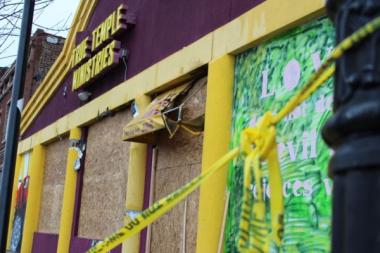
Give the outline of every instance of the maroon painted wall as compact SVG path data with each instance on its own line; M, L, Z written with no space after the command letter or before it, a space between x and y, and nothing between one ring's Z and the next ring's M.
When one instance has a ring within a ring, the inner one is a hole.
M70 249L70 253L84 253L94 245L97 241L81 238L73 238L71 241ZM122 247L121 245L117 247L113 250L109 252L111 253L121 253L122 251Z
M38 233L34 233L33 242L32 253L56 253L58 244L58 235L52 234ZM70 253L84 253L94 245L97 241L89 239L75 237L71 241L70 249ZM122 249L121 244L109 253L121 253Z
M33 242L32 253L56 253L57 249L58 241L58 235L49 234L41 233L34 233Z
M137 25L122 36L122 47L127 48L130 53L128 64L128 70L127 79L135 75L173 53L188 45L264 1L265 0L99 0L99 3L89 24L88 31L92 31L96 27L114 10L122 3L126 4L129 8L129 13L137 14ZM29 136L80 106L76 93L71 91L71 85L72 73L70 72L65 81L43 109L24 135L24 138ZM93 93L92 99L100 95L123 81L124 77L124 67L122 63L117 67L110 71L106 75L92 83L87 89Z

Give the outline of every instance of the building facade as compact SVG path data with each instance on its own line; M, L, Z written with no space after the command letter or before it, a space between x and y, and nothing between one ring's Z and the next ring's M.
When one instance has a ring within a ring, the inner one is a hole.
M9 232L9 248L21 252L83 252L127 223L145 208L179 188L207 169L233 147L239 146L241 130L256 123L267 110L277 112L294 93L321 64L333 47L334 37L332 26L325 16L324 1L280 0L156 1L84 0L80 3L69 35L62 52L23 110L16 173L25 172L29 179L24 218L18 226L21 233L15 233L17 210L12 210ZM284 238L281 247L284 252L329 252L331 190L331 182L327 176L327 161L330 154L317 133L330 113L332 85L330 80L325 87L293 112L281 123L277 141L282 173L285 208L284 221ZM163 253L192 252L238 252L239 226L242 202L242 171L243 157L239 157L213 176L196 191L145 230L121 244L110 252L142 252ZM263 197L269 206L271 192L268 185L268 173L264 167ZM251 182L252 202L257 196L257 184ZM278 248L271 242L272 252L279 252ZM13 207L20 200L13 197ZM249 234L256 233L253 227Z

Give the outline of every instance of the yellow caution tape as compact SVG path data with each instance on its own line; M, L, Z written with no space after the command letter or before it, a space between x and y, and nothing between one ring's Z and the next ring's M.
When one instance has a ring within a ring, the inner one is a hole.
M255 128L248 128L243 131L241 143L242 150L247 156L245 160L244 173L244 181L243 198L239 232L238 247L240 252L269 252L270 242L273 241L279 248L281 244L284 227L283 220L284 214L284 210L282 190L282 182L277 152L276 135L275 125L272 124L273 115L269 112L264 115L262 119ZM262 170L260 165L263 160L268 161L269 175L269 186L271 190L270 206L271 218L271 229L266 222L266 209L265 202L263 198L262 179ZM251 183L252 175L255 181L257 192L257 198L250 202L253 195L251 189ZM253 202L253 209L251 208Z
M235 148L224 156L203 173L181 188L155 203L115 233L90 249L87 253L104 253L113 249L130 237L136 234L170 210L182 200L200 186L203 182L242 152L246 155L244 170L244 178L243 201L238 244L240 252L253 253L264 253L269 252L270 242L273 241L277 246L281 245L284 226L283 221L284 209L282 191L282 183L277 151L276 136L276 124L305 100L333 75L335 70L334 62L353 46L380 28L380 17L375 19L341 42L332 52L330 56L299 92L286 104L282 110L275 115L268 111L255 128L247 128L242 132L241 148ZM260 165L262 161L267 161L269 170L269 183L271 191L270 207L271 219L271 226L269 229L265 216L265 203L263 199L261 182L262 178L262 171ZM252 177L253 175L257 189L257 197L254 201L252 212L249 204L249 199L252 195L250 187ZM250 236L249 232L251 228L254 234Z
M89 250L88 253L103 253L108 252L116 247L130 237L139 232L174 207L182 200L199 187L203 182L237 156L240 152L239 148L235 148L229 152L216 162L207 170L181 188L153 204L152 206L144 211L130 222L115 233Z

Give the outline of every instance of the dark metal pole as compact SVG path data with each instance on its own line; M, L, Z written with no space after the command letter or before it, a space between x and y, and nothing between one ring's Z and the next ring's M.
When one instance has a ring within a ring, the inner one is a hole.
M334 115L326 124L322 133L325 140L335 151L329 166L330 174L334 181L333 198L332 243L332 253L355 253L362 252L371 253L380 252L380 32L378 31L353 48L337 61L334 88ZM327 6L328 12L336 27L336 37L337 43L374 18L380 16L380 0L327 0Z
M5 155L2 178L1 177L0 200L0 252L3 253L6 251L7 236L8 232L9 217L11 206L12 191L13 185L14 172L17 150L19 131L20 119L21 113L17 106L18 101L23 98L23 90L25 79L25 74L27 66L28 54L31 31L34 10L35 0L24 0L23 16L20 36L18 50L14 80L13 85L11 102L6 131L6 144Z

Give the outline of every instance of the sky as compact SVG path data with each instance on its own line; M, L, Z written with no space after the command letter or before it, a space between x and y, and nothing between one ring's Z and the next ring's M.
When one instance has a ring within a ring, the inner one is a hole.
M64 27L69 28L74 17L76 9L79 4L79 0L54 0L51 4L41 12L37 13L34 17L34 23L38 24L45 27L50 27L62 29L60 28ZM15 61L17 53L18 45L18 37L13 37L11 42L11 46L3 53L0 62L0 66L9 66ZM60 32L55 31L51 31L44 29L47 32L58 35L63 37L67 37L69 30L64 31ZM32 34L38 27L35 25L33 25ZM11 56L13 57L2 58L5 56Z

